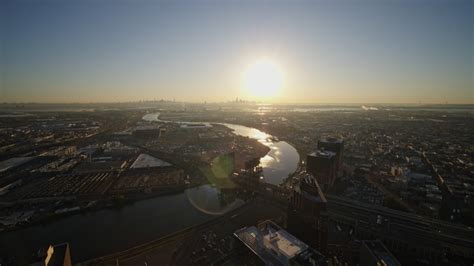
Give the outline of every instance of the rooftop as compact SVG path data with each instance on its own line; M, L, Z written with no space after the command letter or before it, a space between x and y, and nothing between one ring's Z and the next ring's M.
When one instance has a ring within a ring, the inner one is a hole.
M302 177L299 186L294 187L296 190L304 195L308 198L314 201L319 202L327 202L327 201L324 194L321 189L318 182L317 181L311 174L307 173L305 173Z
M309 261L325 261L324 256L310 248L309 246L286 231L271 221L266 221L257 227L253 226L243 228L236 231L234 235L242 242L267 265L290 265L292 260L296 260L303 265L311 265Z
M336 156L336 153L335 153L331 151L321 150L317 150L309 154L309 156L317 157L330 158Z
M141 153L137 158L132 165L131 168L137 169L138 168L145 168L158 167L162 167L171 166L171 164L167 162L149 155L147 154Z
M300 241L290 234L284 230L279 230L275 232L270 232L263 236L265 245L266 244L267 248L275 250L283 255L288 258L292 258L299 254L303 249L307 248L307 245Z
M343 139L339 138L331 137L325 137L327 138L323 138L319 141L321 142L332 143L343 143Z

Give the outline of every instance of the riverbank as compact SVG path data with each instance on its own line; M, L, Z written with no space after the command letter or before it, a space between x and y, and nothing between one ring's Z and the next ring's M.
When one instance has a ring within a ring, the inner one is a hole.
M130 194L123 194L95 200L87 199L77 199L77 202L73 205L79 207L64 208L70 211L46 213L35 218L27 222L20 223L12 227L5 227L0 230L0 233L5 232L10 232L27 228L36 225L40 225L70 216L78 214L83 214L109 208L109 209L120 208L134 203L138 201L164 196L182 193L187 189L199 186L205 184L196 184L192 186L184 186L174 187L170 189L164 190L143 194L136 193ZM91 202L95 204L86 204ZM53 201L57 201L56 199L52 199Z
M242 203L234 193L225 196L218 187L204 186L199 186L177 194L155 197L126 204L120 208L108 208L66 216L44 224L39 224L11 232L4 232L0 234L0 256L13 256L19 258L28 258L31 252L54 243L69 242L74 262L82 261L127 249L153 240L184 228L210 220L229 211ZM290 174L296 170L299 160L299 156L296 150L289 144L283 141L276 141L272 136L254 128L249 128L241 125L223 124L231 129L235 134L255 140L269 148L268 152L261 160L265 182L278 185Z
M0 237L0 258L15 257L20 260L25 259L16 264L23 265L29 263L28 257L39 248L46 247L52 243L69 242L74 262L81 261L126 249L133 246L138 245L156 238L195 224L206 221L214 217L197 209L190 201L187 194L183 192L180 193L140 200L125 204L120 207L104 208L95 211L72 214L44 223L39 223L32 226L9 232L1 232ZM218 202L218 197L214 196L213 200Z

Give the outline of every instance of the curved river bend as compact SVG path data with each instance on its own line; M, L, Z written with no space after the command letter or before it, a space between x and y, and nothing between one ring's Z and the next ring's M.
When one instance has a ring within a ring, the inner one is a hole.
M257 140L264 145L270 148L270 151L261 160L265 182L276 185L280 184L284 178L285 178L296 170L299 160L299 155L295 148L286 142L282 141L274 142L271 140L272 136L257 129L235 124L223 123L212 123L223 125L233 130L234 134ZM194 124L201 124L210 125L210 123L204 122L180 122L161 120L159 118L160 113L146 114L143 119L147 121L155 121L165 123Z
M55 243L70 242L73 261L77 262L123 250L152 240L189 226L208 221L215 217L243 204L243 200L235 199L224 202L218 189L208 185L198 187L189 189L182 193L139 201L119 209L105 209L94 212L74 215L50 222L44 225L37 225L13 232L0 233L0 255L15 254L19 256L28 256L33 251L40 247ZM255 139L271 149L261 160L265 181L272 184L280 184L283 179L296 170L299 159L296 149L286 142L271 142L271 136L259 130L239 125L220 123L233 130L235 134ZM167 122L158 119L159 114L148 114L142 118L149 121ZM189 122L176 122L185 124Z

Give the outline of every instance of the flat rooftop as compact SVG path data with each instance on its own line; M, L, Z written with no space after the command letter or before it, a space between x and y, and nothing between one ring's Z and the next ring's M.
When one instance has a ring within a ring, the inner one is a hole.
M305 265L306 260L309 264L311 260L317 261L324 260L324 256L310 248L309 246L286 231L277 225L270 221L266 221L257 227L253 226L247 227L238 230L233 234L267 265L291 265L290 260L297 260Z
M271 249L275 249L288 258L292 258L299 254L303 250L305 250L308 246L284 230L279 230L275 232L270 232L264 236L264 243L267 243L267 247Z
M327 138L323 138L319 140L320 142L331 143L343 143L343 139L342 138L330 137L325 137Z
M330 158L336 156L336 153L331 151L321 150L317 150L309 154L310 156L315 157Z

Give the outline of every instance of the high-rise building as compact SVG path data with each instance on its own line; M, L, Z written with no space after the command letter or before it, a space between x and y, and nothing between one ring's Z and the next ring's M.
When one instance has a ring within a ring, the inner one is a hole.
M270 221L266 221L259 224L258 227L253 226L247 227L237 230L234 234L240 244L237 247L240 253L239 260L244 265L259 265L260 262L266 265L306 265L319 266L326 265L326 258L320 253L312 248L302 241L280 227L276 224Z
M342 172L343 164L343 162L344 141L340 138L328 137L327 138L323 138L318 141L318 149L322 150L329 151L336 153L336 170L339 174L340 173Z
M327 218L326 209L327 201L317 181L311 175L306 173L301 179L300 184L296 186L290 199L287 216L287 227L288 231L315 249L326 255L327 247Z
M321 187L325 191L333 185L335 181L336 177L337 168L336 153L331 151L317 150L307 156L307 160L306 164L307 170L310 173L314 176Z

